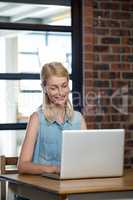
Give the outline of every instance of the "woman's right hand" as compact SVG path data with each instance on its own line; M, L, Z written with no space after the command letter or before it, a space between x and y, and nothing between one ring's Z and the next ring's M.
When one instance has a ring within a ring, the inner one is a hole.
M60 167L55 165L46 165L45 168L45 172L48 173L59 173L60 171Z

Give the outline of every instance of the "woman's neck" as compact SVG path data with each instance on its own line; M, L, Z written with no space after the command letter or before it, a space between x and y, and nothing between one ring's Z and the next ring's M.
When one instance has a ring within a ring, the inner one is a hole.
M58 106L54 108L55 118L56 121L60 123L63 123L64 122L65 114L65 107L62 107Z

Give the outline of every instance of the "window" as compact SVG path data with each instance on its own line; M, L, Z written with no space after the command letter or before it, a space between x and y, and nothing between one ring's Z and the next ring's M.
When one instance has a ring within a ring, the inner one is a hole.
M70 74L71 79L70 84L71 93L70 94L70 98L74 105L75 109L81 110L82 104L82 69L81 42L81 20L79 16L81 16L81 1L72 2L68 1L55 1L49 0L48 3L41 1L24 1L15 1L0 1L0 88L1 92L0 96L1 110L2 114L0 117L0 128L3 134L0 137L14 138L9 146L10 150L6 151L1 149L1 154L13 155L18 154L20 147L20 141L23 137L29 115L42 103L42 95L40 83L40 70L43 64L54 60L61 61L67 68ZM16 146L15 151L13 146Z

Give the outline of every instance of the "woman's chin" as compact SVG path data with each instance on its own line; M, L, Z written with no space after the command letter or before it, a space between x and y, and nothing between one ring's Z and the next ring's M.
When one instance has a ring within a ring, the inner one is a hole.
M66 102L56 102L55 105L59 107L64 107L66 104Z

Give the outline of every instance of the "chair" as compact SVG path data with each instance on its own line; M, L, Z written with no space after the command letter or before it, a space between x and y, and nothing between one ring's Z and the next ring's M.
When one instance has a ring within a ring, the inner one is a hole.
M3 174L13 174L18 173L17 166L18 157L7 157L3 155L1 156L0 157L0 173ZM0 184L1 188L1 195L0 193L1 200L6 200L7 188L6 190L7 186L7 185L5 181L1 181L1 186Z

